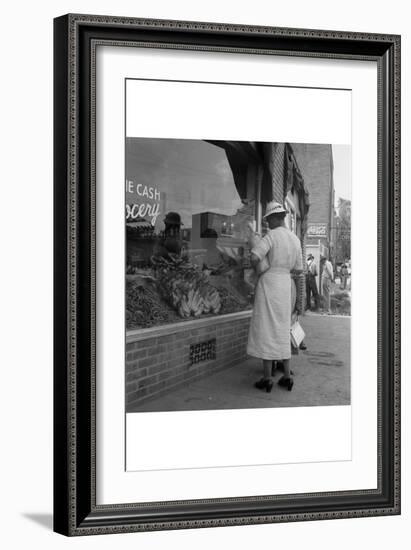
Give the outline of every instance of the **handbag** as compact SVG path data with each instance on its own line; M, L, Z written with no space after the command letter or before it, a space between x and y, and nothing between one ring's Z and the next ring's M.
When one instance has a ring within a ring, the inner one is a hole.
M298 348L305 337L305 333L299 322L298 318L298 316L296 320L291 326L290 332L291 342L293 346L293 347Z

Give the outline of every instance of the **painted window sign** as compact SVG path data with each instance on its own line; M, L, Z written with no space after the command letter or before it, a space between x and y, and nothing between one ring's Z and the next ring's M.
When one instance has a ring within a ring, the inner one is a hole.
M131 180L126 180L126 192L130 194L135 194L135 195L139 202L138 203L126 204L126 221L135 220L138 218L148 218L152 226L155 226L157 218L160 213L160 191L156 188L139 183L135 184L135 182Z

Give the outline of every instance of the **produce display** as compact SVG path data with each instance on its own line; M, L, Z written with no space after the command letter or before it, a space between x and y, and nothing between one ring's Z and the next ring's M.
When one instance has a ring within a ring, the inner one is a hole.
M169 322L176 321L176 314L168 308L166 304L161 299L156 291L148 286L144 285L138 280L128 280L126 284L126 324L128 329L137 328L146 328Z
M237 278L231 270L224 274L214 275L198 266L191 263L187 257L182 258L175 254L170 253L166 256L152 256L150 268L135 268L129 265L126 270L126 321L128 329L139 328L146 328L208 315L225 314L241 311L251 306L248 298L243 295L242 288L236 288Z
M160 292L164 299L169 302L182 318L197 317L203 314L212 313L217 314L221 308L221 300L217 289L210 284L208 275L196 266L192 264L185 258L181 258L177 255L169 254L167 258L163 257L152 257L152 262L154 265L157 282Z
M247 306L247 302L232 289L225 287L219 287L218 290L220 296L221 302L221 313L231 313L244 310Z

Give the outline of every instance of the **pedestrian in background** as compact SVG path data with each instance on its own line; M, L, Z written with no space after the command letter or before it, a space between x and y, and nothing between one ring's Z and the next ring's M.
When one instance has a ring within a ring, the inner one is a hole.
M321 293L323 298L324 304L323 310L327 313L331 315L331 284L334 278L333 271L332 263L323 256L321 256L320 264L321 268Z
M317 310L319 306L319 295L316 281L316 277L318 273L316 264L314 260L314 256L310 253L307 258L306 288L306 309L311 310L312 308L312 297L315 303L314 310Z
M343 264L341 267L341 283L342 283L340 288L344 290L346 289L348 276L348 268L346 264Z

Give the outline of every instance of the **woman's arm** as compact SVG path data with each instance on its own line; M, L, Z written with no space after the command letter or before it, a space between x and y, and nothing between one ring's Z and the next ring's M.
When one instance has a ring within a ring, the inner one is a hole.
M257 232L254 229L252 222L248 222L247 224L248 234L248 242L250 246L250 248L254 248L259 242L261 239L261 235Z
M257 255L256 255L253 253L251 253L250 258L250 262L253 268L255 268L258 264L260 260Z
M250 222L248 225L249 233L248 242L251 248L250 255L250 262L253 268L258 271L260 266L260 262L264 259L271 247L271 243L270 238L268 233L263 237L254 231Z

